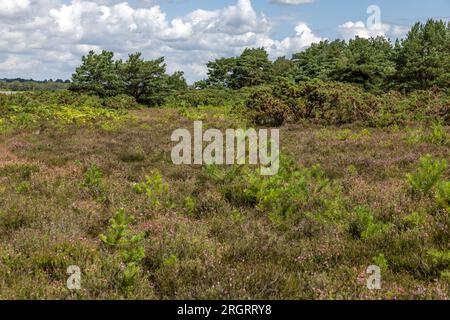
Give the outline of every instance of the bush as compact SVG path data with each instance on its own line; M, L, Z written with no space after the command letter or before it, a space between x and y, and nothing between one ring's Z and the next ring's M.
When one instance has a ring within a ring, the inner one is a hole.
M449 116L450 98L444 91L437 89L414 92L408 95L404 95L398 92L391 92L377 96L367 92L355 85L336 82L325 82L317 79L304 81L298 84L286 79L280 79L276 84L269 88L262 88L250 95L246 102L247 109L251 120L256 123L269 124L273 123L280 124L289 119L295 121L306 120L316 123L331 125L340 125L354 123L359 123L375 127L382 127L394 125L403 125L417 121L449 123ZM441 144L445 142L445 131L439 127L434 127L433 139Z
M49 128L56 128L65 127L68 125L99 126L105 129L113 128L117 128L120 122L129 118L124 110L107 109L103 104L104 101L98 97L84 94L79 94L63 91L56 92L37 92L11 95L4 98L0 94L0 131L16 128L24 129Z
M449 279L450 273L449 274L450 264L450 250L441 251L434 249L432 249L427 252L432 264L432 269L442 277Z
M349 233L355 238L364 240L383 234L387 232L391 229L392 225L388 223L384 223L380 221L377 221L374 215L370 209L366 207L360 206L355 208L355 213L354 218L351 222L349 228Z
M259 125L278 126L282 125L285 121L288 115L288 107L280 100L274 97L273 96L269 88L264 88L257 91L250 96L246 103L248 114L250 118L255 124Z
M411 188L412 193L415 194L429 195L431 191L439 182L442 176L447 169L447 162L444 160L441 161L433 160L431 155L426 155L420 159L419 167L415 173L407 175L407 178Z
M450 139L443 125L439 123L436 123L432 125L432 130L431 134L427 137L427 140L434 144L439 145L446 145L449 143Z
M145 256L144 246L140 245L145 236L145 233L133 234L132 233L129 226L132 221L133 223L133 217L126 214L124 209L119 209L114 217L110 221L110 225L106 233L99 236L101 241L106 245L116 250L118 249L124 266L123 272L121 280L122 286L126 293L129 292L135 283L137 278L142 272L140 264Z
M116 96L106 98L103 103L106 108L113 109L137 109L139 105L134 97L125 94L121 94Z
M108 194L106 185L104 181L103 174L100 170L96 165L92 165L85 173L85 178L81 186L97 201L101 203L104 203L108 201Z
M135 192L146 195L152 207L156 207L157 208L161 206L160 198L168 193L169 189L169 185L164 181L162 175L157 171L155 171L145 177L145 181L135 184L133 188Z
M384 255L385 254L380 254L374 257L373 256L372 262L377 266L384 272L387 271L388 267L388 262Z
M130 147L120 153L119 158L124 162L139 162L144 161L146 157L146 153L145 152L141 146L137 146L135 147Z
M248 90L242 90L234 91L225 89L207 88L209 89L198 90L192 89L175 91L165 99L164 107L171 107L176 108L183 107L190 108L188 107L214 106L235 105L243 102L248 94Z
M450 213L450 181L441 181L441 182L437 184L435 199L436 203L438 207L443 209Z
M278 227L290 227L298 225L303 218L307 217L318 222L338 221L346 214L340 188L329 180L319 165L307 168L295 166L290 158L282 157L278 174L270 177L262 176L256 171L249 168L236 167L220 172L212 167L207 168L207 174L217 183L221 185L221 191L226 199L238 206L244 206L255 207L262 212L266 212L270 221Z
M325 82L318 80L309 80L301 83L295 86L288 86L283 83L278 91L278 96L287 98L290 106L296 120L301 119L309 119L321 123L340 125L359 121L364 122L368 120L371 110L375 109L377 102L376 97L368 93L359 87L352 85L334 82Z

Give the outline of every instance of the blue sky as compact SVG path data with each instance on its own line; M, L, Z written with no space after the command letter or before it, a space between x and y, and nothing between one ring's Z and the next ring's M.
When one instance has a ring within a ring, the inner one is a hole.
M450 19L450 0L431 0L427 1L421 0L317 0L313 2L299 5L281 5L269 0L253 0L253 6L255 10L263 13L278 23L274 35L280 38L290 35L296 22L302 21L308 23L314 31L328 38L340 37L335 27L347 21L367 20L366 8L371 5L377 5L381 8L382 20L390 23L409 26L418 21L425 21L429 18L435 18ZM156 2L173 18L187 13L198 8L202 8L210 10L219 9L227 5L233 5L236 1L231 0L165 0ZM136 0L136 4L141 4L146 2Z
M0 77L20 77L40 79L51 78L69 78L83 55L90 50L99 51L104 49L114 51L117 58L126 58L129 53L139 51L148 59L165 56L169 72L182 69L190 83L205 77L207 61L217 58L237 55L246 47L265 47L273 60L280 55L289 56L306 48L315 42L325 39L382 36L392 39L404 37L407 31L415 22L432 18L450 21L450 0L252 0L0 0ZM369 25L367 9L371 4L379 7L381 20Z

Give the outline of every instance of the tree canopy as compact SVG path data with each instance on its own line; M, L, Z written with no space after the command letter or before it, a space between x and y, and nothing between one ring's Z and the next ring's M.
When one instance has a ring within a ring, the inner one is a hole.
M319 79L325 81L337 81L357 84L372 92L380 92L394 89L410 91L437 86L448 89L450 82L450 24L442 21L428 20L425 24L419 23L413 26L405 39L394 44L384 37L377 37L368 39L357 37L348 41L338 40L315 43L305 50L301 52L293 54L292 58L281 57L272 62L268 58L265 48L247 49L239 56L228 58L222 58L208 62L208 79L197 83L200 88L210 86L237 89L269 83L276 77L287 77L297 82L309 79Z
M406 38L402 41L397 42L395 48L395 61L397 69L395 80L398 89L409 91L428 88L432 86L437 86L447 88L450 86L450 22L446 24L442 21L427 20L426 24L416 23L409 32Z
M182 72L176 72L172 75L166 75L166 65L163 57L153 60L144 60L140 52L130 54L126 61L118 60L114 61L114 53L107 51L103 51L98 54L92 51L88 55L83 57L81 66L78 67L72 77L72 82L69 89L73 91L92 92L102 97L113 96L120 94L126 94L134 97L136 101L148 104L157 104L161 102L166 94L172 90L176 90L188 87Z

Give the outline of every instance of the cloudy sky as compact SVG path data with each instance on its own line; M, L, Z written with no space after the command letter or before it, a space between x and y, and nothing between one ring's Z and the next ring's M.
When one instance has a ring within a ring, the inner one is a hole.
M107 49L115 52L117 58L126 58L129 52L141 51L147 59L166 56L169 71L183 70L190 82L203 78L206 73L205 63L212 59L240 54L245 47L265 47L272 58L297 52L322 39L350 38L356 35L364 37L383 35L391 39L404 36L408 29L414 22L434 18L450 21L450 0L246 0L0 0L0 78L18 77L39 79L54 78L69 79L75 67L79 64L81 56L89 51ZM367 10L370 5L377 5L380 9L380 21L373 23Z

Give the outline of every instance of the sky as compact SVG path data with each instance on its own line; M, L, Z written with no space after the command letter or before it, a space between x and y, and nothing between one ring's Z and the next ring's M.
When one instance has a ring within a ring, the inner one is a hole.
M166 58L168 72L183 70L189 84L206 76L206 63L211 60L238 55L247 47L265 47L272 59L281 56L290 56L309 47L312 43L327 39L380 36L392 39L403 38L414 23L432 18L450 21L450 0L142 0L0 0L0 78L69 79L83 56L91 50L98 52L105 50L114 51L116 59L126 59L129 53L140 51L146 59L154 59L162 56Z

